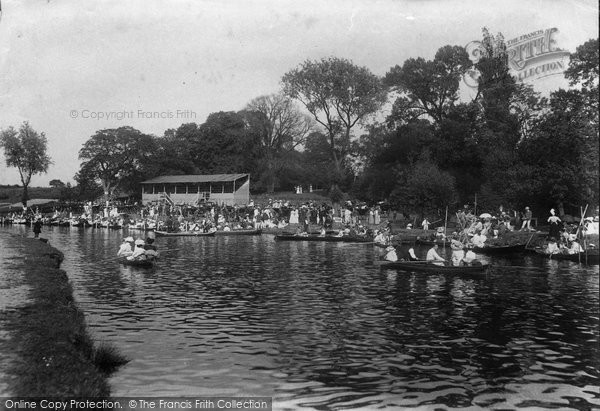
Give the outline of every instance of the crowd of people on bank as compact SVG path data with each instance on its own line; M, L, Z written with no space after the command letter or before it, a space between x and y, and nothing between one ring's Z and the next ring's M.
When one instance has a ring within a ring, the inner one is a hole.
M335 235L368 236L380 245L391 246L394 240L394 235L391 220L396 220L396 213L384 213L379 205L369 207L364 204L347 202L337 209L328 204L311 202L297 203L279 200L270 200L263 204L256 204L252 201L244 206L228 206L213 204L206 204L198 206L158 203L126 208L127 214L116 206L99 208L87 202L79 214L70 210L56 210L51 214L42 215L38 210L30 208L21 213L4 216L2 220L18 221L25 219L36 223L35 234L39 235L39 224L58 224L67 222L71 225L79 224L83 221L96 227L151 229L173 232L208 232L217 230L284 229L291 225L297 235L308 235L310 225L320 226L320 236L331 234L334 222L340 223L342 228ZM522 213L504 211L501 206L495 216L485 212L478 216L467 205L455 213L455 230L448 235L445 225L441 226L441 218L432 222L425 216L420 225L427 232L419 239L449 243L452 249L452 264L470 264L474 260L471 249L485 246L493 240L502 239L506 233L517 231L536 231L532 225L533 215L529 207L525 207ZM548 241L545 249L547 253L581 253L582 245L578 238L580 233L598 234L598 216L585 218L579 225L567 225L552 208L547 221L549 229ZM440 263L444 262L433 246L426 255L426 260ZM417 257L409 253L398 257L396 251L390 250L386 259L400 258L408 261ZM409 221L405 228L412 231L414 222ZM135 254L137 246L134 242L131 252ZM141 246L149 246L148 241Z

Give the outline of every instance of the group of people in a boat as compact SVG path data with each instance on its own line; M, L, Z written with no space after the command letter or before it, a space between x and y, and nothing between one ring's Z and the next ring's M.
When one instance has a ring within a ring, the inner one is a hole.
M558 242L554 237L550 237L546 246L544 252L549 255L562 254L566 254L575 255L584 252L579 240L576 238L572 239L572 241L562 241Z
M158 249L154 243L154 239L150 237L145 240L139 238L134 240L134 237L129 236L124 238L117 253L117 257L125 258L131 261L150 260L158 259Z
M439 246L435 243L427 252L424 260L417 257L414 249L411 245L408 249L401 249L399 256L398 251L395 247L390 245L386 248L385 253L381 259L392 262L403 261L409 262L422 261L438 265L445 265L449 263L453 266L478 265L482 263L478 261L476 255L471 248L466 248L459 240L451 240L451 247L452 253L450 261L448 261L438 253Z

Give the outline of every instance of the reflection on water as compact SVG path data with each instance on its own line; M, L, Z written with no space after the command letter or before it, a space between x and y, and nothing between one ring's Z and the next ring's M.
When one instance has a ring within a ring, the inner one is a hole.
M96 339L112 343L133 360L112 377L113 395L249 395L274 396L275 408L291 408L468 407L496 408L533 407L572 407L582 409L600 405L598 339L599 323L598 266L586 267L569 262L543 260L529 254L508 259L488 258L494 265L486 277L413 273L379 269L374 263L379 251L367 244L275 242L272 237L158 238L158 247L167 251L153 270L119 266L112 258L122 237L119 231L53 229L43 234L66 255L63 265L73 282L77 297Z

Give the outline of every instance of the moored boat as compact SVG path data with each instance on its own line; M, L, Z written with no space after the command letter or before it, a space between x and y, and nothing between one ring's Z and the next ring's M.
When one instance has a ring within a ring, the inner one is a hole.
M392 269L396 269L404 271L425 272L460 274L477 273L483 273L489 268L489 264L467 265L463 266L441 265L437 265L433 263L425 261L398 261L394 262L388 261L377 261L381 268Z
M263 231L259 229L240 229L236 230L234 229L227 231L223 230L219 230L214 232L214 235L219 236L225 236L244 235L248 236L255 235L260 235Z
M565 260L583 263L586 264L599 264L599 252L597 249L585 251L580 253L575 254L559 253L550 254L540 249L532 249L535 253L546 258L556 260Z
M156 236L170 237L183 236L191 237L208 236L214 236L216 232L212 231L213 232L192 231L168 232L165 231L155 230L154 232Z
M329 242L336 242L359 243L372 243L373 239L369 237L351 236L334 236L308 235L285 234L280 234L275 236L275 239L281 241L306 241Z

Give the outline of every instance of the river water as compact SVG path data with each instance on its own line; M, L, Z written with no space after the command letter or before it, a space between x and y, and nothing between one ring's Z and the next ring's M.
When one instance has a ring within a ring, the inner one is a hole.
M374 263L380 251L369 244L275 242L273 236L196 238L157 238L157 244L163 252L158 266L150 270L120 266L113 258L124 235L119 231L49 227L41 234L66 255L63 265L73 283L75 294L95 340L112 344L132 360L111 377L113 396L273 396L275 409L405 409L449 408L474 409L534 407L587 409L600 407L599 290L598 266L583 266L567 261L553 261L526 254L503 258L487 258L493 265L487 275L473 276L415 273L379 269ZM14 227L7 230L24 234L26 227ZM423 256L427 249L416 249Z

